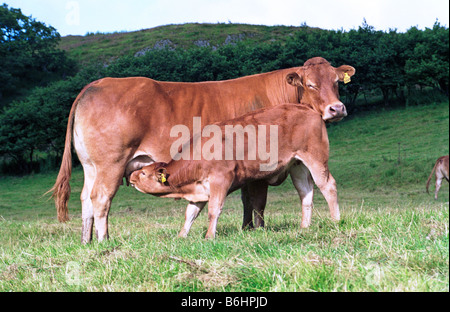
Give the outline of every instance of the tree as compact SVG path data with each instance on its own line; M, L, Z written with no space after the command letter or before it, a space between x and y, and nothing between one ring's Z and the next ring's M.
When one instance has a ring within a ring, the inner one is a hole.
M405 70L409 84L416 84L437 87L448 96L449 92L449 32L448 28L441 26L439 22L436 22L432 29L426 28L425 31L420 31L414 27L408 30L406 34L406 40L410 48L408 49L405 57L406 59Z
M75 63L67 58L64 52L57 48L60 36L56 29L30 17L23 15L20 9L10 8L4 3L0 8L0 100L5 96L10 96L15 95L21 92L21 88L28 89L32 86L41 84L53 80L55 75L59 79L64 76L73 71Z
M30 172L30 166L32 162L34 152L39 148L42 142L42 129L40 125L42 120L37 107L28 102L20 104L16 102L5 110L0 116L0 156L6 156L12 158L19 168L20 172Z

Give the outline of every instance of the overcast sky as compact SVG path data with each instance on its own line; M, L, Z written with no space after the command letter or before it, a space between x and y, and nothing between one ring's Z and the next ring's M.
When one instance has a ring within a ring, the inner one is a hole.
M6 3L9 7L20 8L25 15L31 15L38 20L56 28L61 35L84 35L88 32L107 32L140 30L168 24L179 24L191 22L206 23L240 23L264 25L288 25L299 26L304 23L309 26L327 29L356 29L362 25L364 19L377 30L396 29L402 33L414 25L422 29L432 27L436 20L448 28L449 22L449 0L443 0L4 0L0 3Z

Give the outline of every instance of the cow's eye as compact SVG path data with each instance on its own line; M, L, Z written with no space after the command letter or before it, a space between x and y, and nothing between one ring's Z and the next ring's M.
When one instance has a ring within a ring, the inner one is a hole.
M318 88L316 86L311 84L307 84L307 87L310 89L315 90Z
M143 172L142 170L141 175L145 176L146 175L144 171Z

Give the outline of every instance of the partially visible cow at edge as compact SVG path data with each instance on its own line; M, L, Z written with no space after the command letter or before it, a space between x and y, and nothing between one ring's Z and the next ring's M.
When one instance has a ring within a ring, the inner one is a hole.
M81 195L82 209L82 243L89 243L92 239L92 231L94 224L99 242L108 238L108 215L112 200L124 178L128 179L131 172L154 162L167 162L171 160L170 146L178 138L171 138L169 134L172 127L179 124L186 125L192 133L193 116L200 116L203 124L208 124L233 118L260 108L273 106L282 103L299 103L303 98L307 100L325 121L338 121L347 115L345 107L339 100L338 82L352 76L356 71L353 67L345 65L335 68L322 58L316 57L305 62L304 66L286 69L224 81L192 83L163 82L141 77L125 78L105 78L91 83L84 88L74 101L69 115L63 157L59 173L52 191L60 223L69 220L67 202L70 196L71 156L71 139L84 170L84 184ZM243 226L252 226L252 211L255 211L256 226L261 225L263 212L266 202L268 184L263 181L256 181L243 186L242 193L242 200L244 204L244 215Z
M449 155L448 155L438 158L437 160L426 183L426 190L428 194L429 192L429 187L430 181L433 175L434 172L435 174L436 181L435 186L435 200L437 200L439 191L442 183L442 181L445 177L448 183L449 179Z
M185 237L188 233L193 222L208 201L208 210L209 226L205 238L214 238L218 219L222 209L226 196L249 182L257 180L264 180L270 185L279 185L290 175L294 185L298 192L302 205L302 227L308 227L311 222L311 214L313 194L313 180L319 188L327 201L333 220L339 220L340 216L337 195L336 183L328 169L329 149L329 143L325 124L320 115L308 106L296 104L284 104L273 107L254 111L232 120L216 123L222 129L222 152L224 153L227 138L225 127L239 125L245 128L249 126L256 128L260 125L277 125L278 143L278 158L271 171L261 171L260 164L266 162L259 158L259 152L257 158L249 157L252 143L247 135L242 146L233 145L236 156L239 151L244 154L243 159L237 160L172 160L168 163L154 163L132 173L129 182L139 191L162 197L183 198L189 201L185 216L185 223L178 236ZM190 151L194 150L193 139L190 140ZM267 135L265 146L269 146L269 140Z

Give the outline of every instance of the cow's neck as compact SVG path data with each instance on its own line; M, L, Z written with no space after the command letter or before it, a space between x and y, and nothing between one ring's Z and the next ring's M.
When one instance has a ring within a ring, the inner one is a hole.
M277 105L283 103L300 103L301 97L301 89L288 84L286 80L286 76L290 73L297 70L297 68L291 68L277 71L276 76L274 80L277 86L277 87L272 89L272 97L272 105ZM270 92L270 90L267 91Z
M298 68L290 68L247 77L250 79L257 79L265 84L266 88L264 89L257 90L255 94L255 98L253 102L246 103L245 107L241 108L241 113L236 115L237 116L243 113L255 110L260 108L269 107L284 103L299 103L302 95L299 93L299 89L288 84L286 80L287 75L292 72L298 70ZM253 90L249 90L251 93Z

